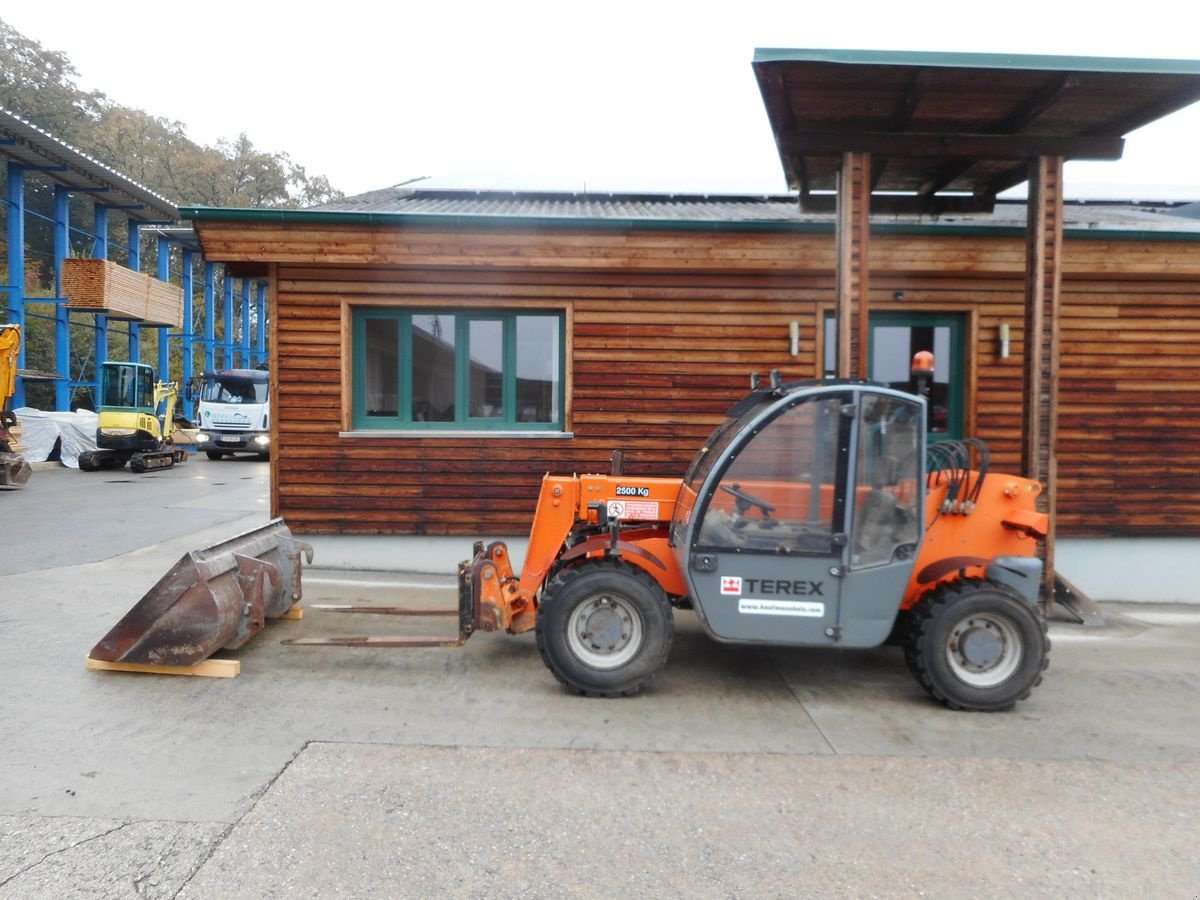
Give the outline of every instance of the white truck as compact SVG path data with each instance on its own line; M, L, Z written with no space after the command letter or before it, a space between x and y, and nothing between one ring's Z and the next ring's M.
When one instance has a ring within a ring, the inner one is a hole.
M197 447L212 460L217 460L228 454L253 453L264 459L270 456L269 372L259 369L227 369L206 371L201 377L196 418L198 422Z

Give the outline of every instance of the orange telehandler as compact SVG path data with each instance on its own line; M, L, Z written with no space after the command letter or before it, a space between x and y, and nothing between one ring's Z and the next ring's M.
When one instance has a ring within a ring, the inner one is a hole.
M931 695L954 709L1007 710L1039 684L1048 661L1049 640L1039 606L1042 567L1036 542L1047 534L1048 517L1035 509L1041 485L1023 478L989 473L986 447L973 441L926 444L926 399L869 382L777 383L742 400L700 450L681 479L624 475L616 453L611 474L544 477L522 572L515 573L505 543L476 544L474 556L459 567L459 608L457 637L368 637L296 639L285 643L366 647L461 646L475 631L535 632L541 657L556 677L573 692L597 696L630 695L645 686L666 663L674 634L673 609L693 609L709 635L719 641L777 646L865 648L899 640L911 672ZM428 611L346 606L337 611L428 616Z

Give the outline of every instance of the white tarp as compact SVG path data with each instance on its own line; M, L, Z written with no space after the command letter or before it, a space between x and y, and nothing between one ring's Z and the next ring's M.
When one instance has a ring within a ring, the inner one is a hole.
M60 442L60 458L63 465L78 469L78 457L81 452L97 449L95 439L98 417L95 412L80 409L73 412L48 412L26 407L15 409L21 429L22 454L29 463L46 461L51 456L56 442Z

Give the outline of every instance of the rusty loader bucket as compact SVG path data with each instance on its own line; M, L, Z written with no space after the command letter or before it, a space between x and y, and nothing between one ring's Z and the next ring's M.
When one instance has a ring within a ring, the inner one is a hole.
M28 481L31 474L31 467L23 457L17 454L0 450L0 487L21 487Z
M301 555L312 562L312 547L294 539L282 519L274 519L266 525L207 548L188 552L109 632L89 653L89 661L169 667L184 667L199 664L219 649L238 649L264 628L266 619L283 617L301 598Z
M28 462L20 455L13 452L13 438L9 428L16 428L17 420L14 414L7 410L0 409L0 487L21 487L29 480L32 470Z

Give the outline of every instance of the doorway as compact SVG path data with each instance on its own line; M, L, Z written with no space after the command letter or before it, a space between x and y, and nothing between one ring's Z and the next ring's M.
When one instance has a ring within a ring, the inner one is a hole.
M868 378L900 390L915 392L916 386L911 374L911 362L915 353L924 350L934 353L935 371L929 389L929 411L927 439L931 442L963 438L965 423L965 316L961 314L924 312L889 311L870 313L870 326ZM831 379L836 371L836 320L831 313L825 316L824 372Z

